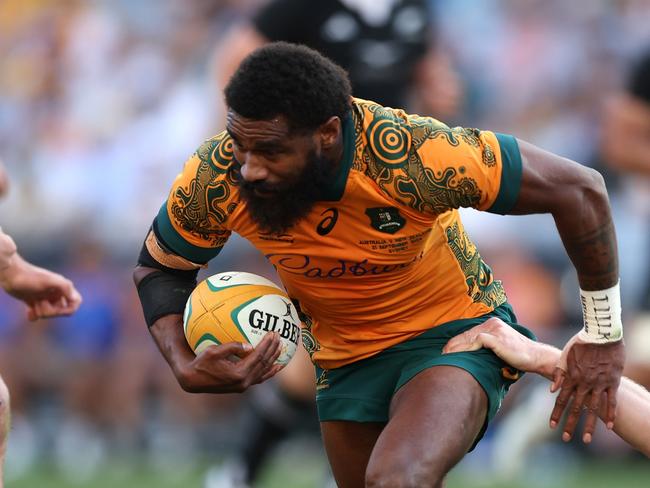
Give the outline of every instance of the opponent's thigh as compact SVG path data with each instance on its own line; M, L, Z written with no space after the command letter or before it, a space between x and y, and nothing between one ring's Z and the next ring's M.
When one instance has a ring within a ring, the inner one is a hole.
M338 488L363 488L366 469L373 448L385 424L372 422L327 421L321 423L321 428L324 444L331 468L337 484Z
M435 366L419 373L401 388L395 395L391 404L390 420L379 437L371 456L366 475L366 487L389 487L393 488L416 487L420 488L441 486L446 473L458 462L471 447L485 422L488 404L487 395L472 375L460 368L449 366Z

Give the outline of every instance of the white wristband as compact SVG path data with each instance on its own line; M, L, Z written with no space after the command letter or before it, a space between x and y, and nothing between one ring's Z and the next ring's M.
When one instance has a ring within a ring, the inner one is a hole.
M580 293L583 312L584 329L578 333L578 337L585 342L601 344L619 341L623 338L622 322L621 317L620 284L620 279L616 285L608 289L596 291L587 291L580 289Z

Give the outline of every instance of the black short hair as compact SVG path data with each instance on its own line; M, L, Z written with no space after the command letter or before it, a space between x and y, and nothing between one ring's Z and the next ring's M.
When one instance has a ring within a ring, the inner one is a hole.
M307 131L314 130L334 115L343 119L350 110L351 100L351 86L347 73L339 66L316 51L305 46L283 42L274 42L256 50L244 59L224 90L227 107L241 116L255 120L268 120L280 115L287 117L290 131Z

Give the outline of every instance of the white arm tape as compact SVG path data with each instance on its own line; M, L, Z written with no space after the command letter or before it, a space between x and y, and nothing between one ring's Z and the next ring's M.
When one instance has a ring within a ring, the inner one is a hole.
M580 294L583 313L584 329L578 333L578 337L585 342L601 344L619 341L623 338L622 322L621 317L620 280L616 285L608 289L595 291L587 291L580 289Z

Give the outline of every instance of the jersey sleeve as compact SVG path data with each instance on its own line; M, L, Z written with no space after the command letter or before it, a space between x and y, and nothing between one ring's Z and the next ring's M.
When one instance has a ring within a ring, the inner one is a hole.
M228 216L236 205L233 198L236 185L228 168L232 162L232 140L223 133L208 140L188 159L182 171L175 179L167 200L162 206L154 222L154 231L157 238L163 246L175 254L193 263L204 264L217 255L227 240L231 232L227 227Z
M372 154L370 172L381 188L399 202L427 214L438 214L461 207L470 207L494 213L507 214L516 202L521 185L522 163L518 144L513 136L460 127L451 128L433 118L406 114L402 111L375 106L365 107L366 138Z
M417 159L421 160L429 185L436 190L438 200L434 203L447 208L470 207L494 213L505 214L514 206L521 186L522 162L518 144L513 136L475 129L459 127L450 128L436 119L415 117L412 123L414 150Z

